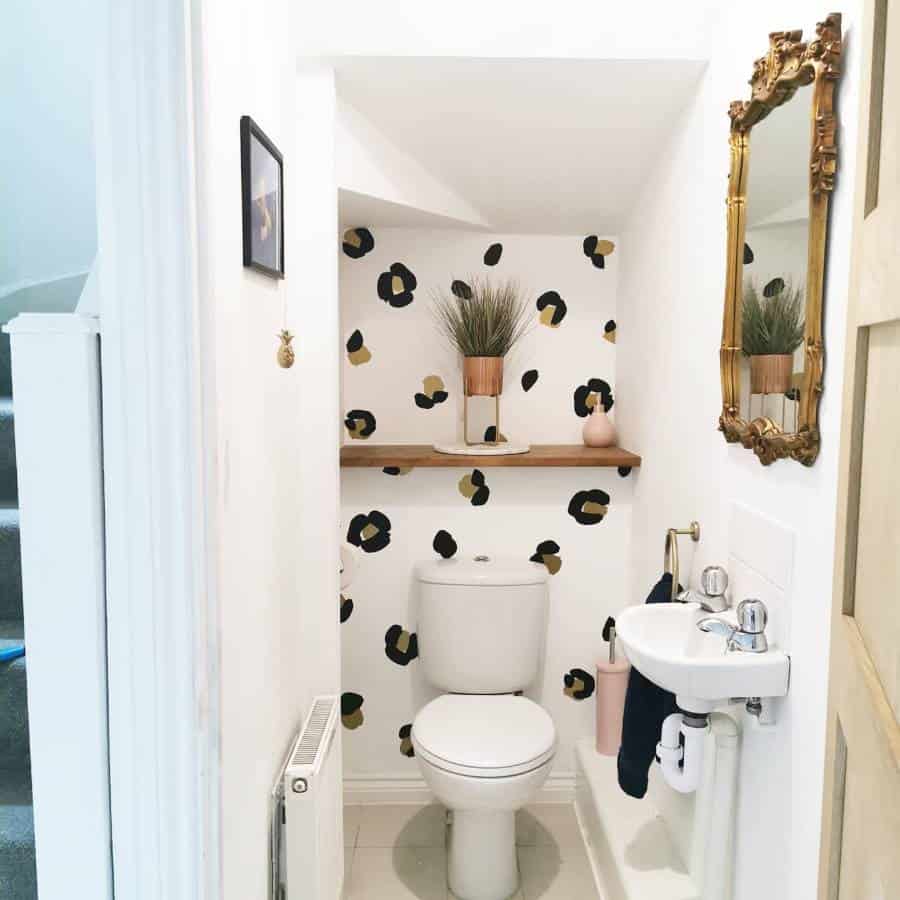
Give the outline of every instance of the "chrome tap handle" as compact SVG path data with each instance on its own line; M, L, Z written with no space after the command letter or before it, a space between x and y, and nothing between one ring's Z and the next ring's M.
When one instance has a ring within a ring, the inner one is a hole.
M703 569L701 576L701 586L704 593L711 597L719 597L725 595L729 582L728 575L724 568L720 566L709 566Z
M737 608L738 625L741 632L748 634L764 634L768 620L768 613L765 604L760 600L753 598L748 598L741 602Z

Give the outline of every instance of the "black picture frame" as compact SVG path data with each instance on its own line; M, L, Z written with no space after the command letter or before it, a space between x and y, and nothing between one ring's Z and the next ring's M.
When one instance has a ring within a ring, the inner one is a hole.
M285 278L284 251L284 200L283 157L274 144L250 116L244 115L240 121L243 247L243 265L275 278ZM275 181L274 190L267 190L270 178Z

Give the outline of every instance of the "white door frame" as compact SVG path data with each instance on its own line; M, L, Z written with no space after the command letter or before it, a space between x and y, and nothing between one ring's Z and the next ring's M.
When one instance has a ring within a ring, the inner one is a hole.
M216 900L220 891L218 644L211 513L205 489L215 474L205 435L213 434L212 406L203 395L205 373L213 367L199 327L198 259L192 47L198 26L191 0L106 0L101 33L96 111L98 226L107 583L110 776L114 882L116 900Z

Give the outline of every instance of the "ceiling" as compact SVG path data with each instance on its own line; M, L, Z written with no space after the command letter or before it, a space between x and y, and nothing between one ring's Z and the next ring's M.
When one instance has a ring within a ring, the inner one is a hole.
M694 90L705 64L696 60L620 60L425 58L343 58L337 64L338 93L372 122L395 145L418 161L429 173L475 207L494 230L527 233L614 233L623 225L639 191ZM365 209L372 225L406 225L403 208L379 209L376 201Z

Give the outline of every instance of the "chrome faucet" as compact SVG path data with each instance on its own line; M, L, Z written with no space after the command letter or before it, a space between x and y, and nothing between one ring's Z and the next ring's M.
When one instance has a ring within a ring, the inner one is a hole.
M738 626L735 627L720 619L712 617L704 618L697 622L698 629L706 633L718 634L726 638L726 651L761 653L768 651L768 644L765 632L768 616L765 604L757 599L750 598L741 602L737 607Z
M688 589L677 595L676 600L680 602L697 602L704 611L712 613L722 613L731 606L726 594L729 581L725 569L719 566L707 566L701 574L701 591Z

